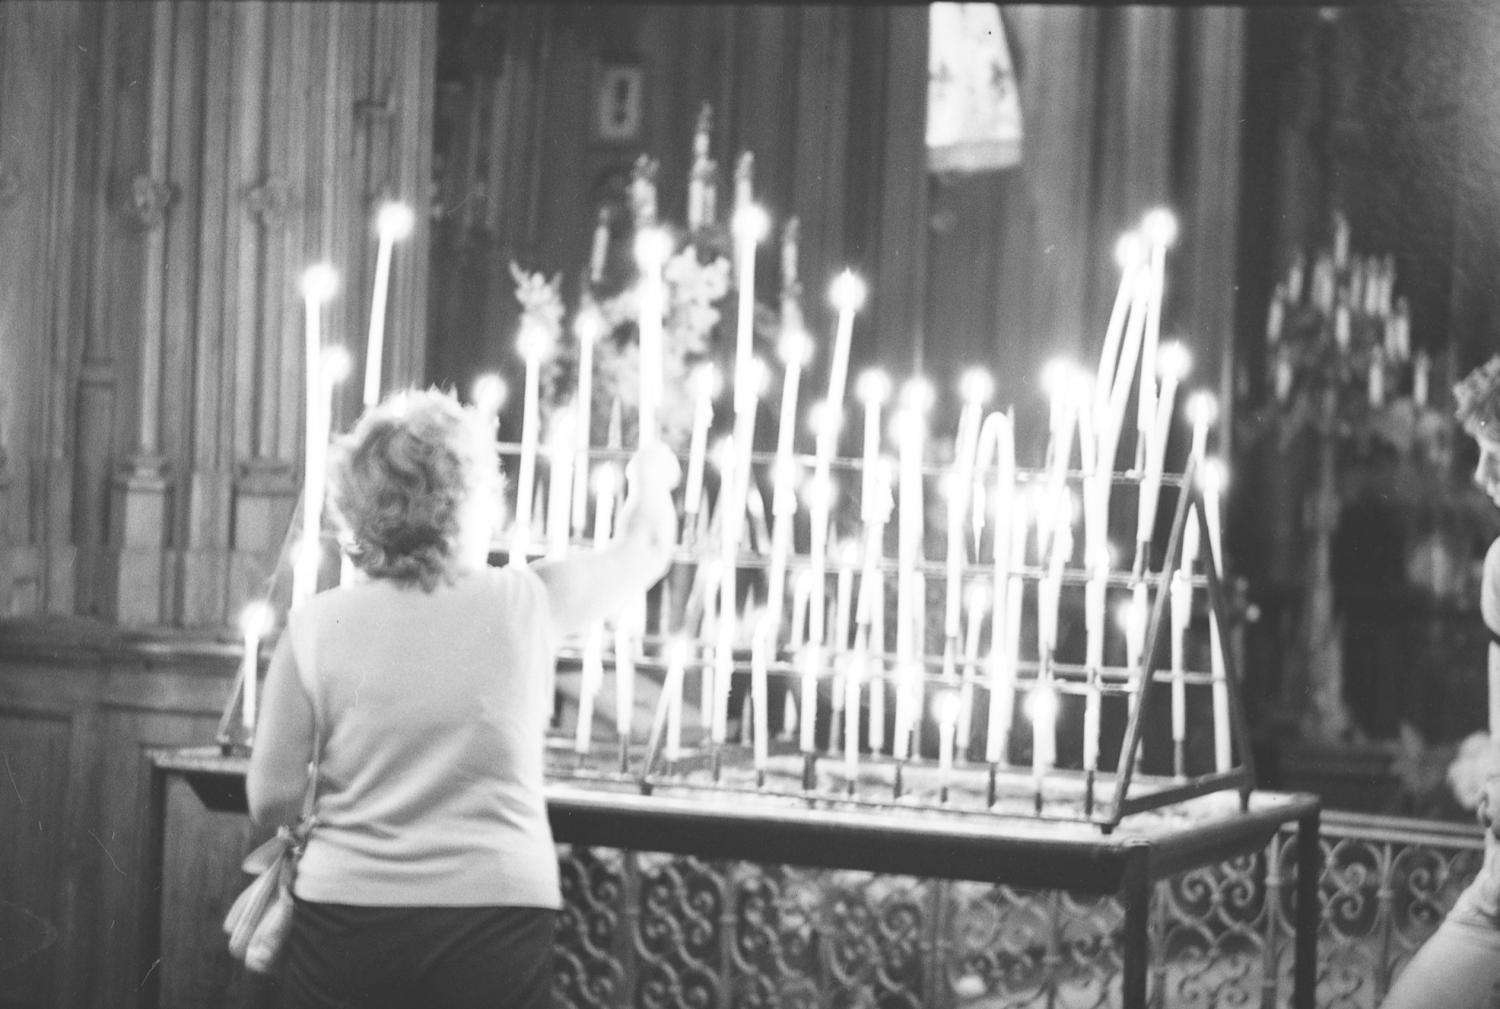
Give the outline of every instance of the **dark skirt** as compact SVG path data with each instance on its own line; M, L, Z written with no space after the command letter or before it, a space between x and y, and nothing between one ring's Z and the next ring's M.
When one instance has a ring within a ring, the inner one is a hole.
M393 1009L411 1007L445 1009L551 1009L553 945L557 911L532 907L374 907L297 901L285 952L281 1002L285 1009Z

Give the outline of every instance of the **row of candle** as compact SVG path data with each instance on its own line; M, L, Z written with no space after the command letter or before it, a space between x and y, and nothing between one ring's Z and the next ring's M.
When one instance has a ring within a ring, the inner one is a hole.
M1144 561L1153 530L1175 391L1185 366L1185 351L1158 345L1165 250L1175 238L1175 222L1167 213L1152 213L1143 223L1142 234L1121 243L1122 286L1109 324L1096 392L1076 394L1088 381L1075 378L1070 392L1054 391L1048 467L1051 495L1063 494L1077 430L1084 473L1087 562L1092 573L1089 597L1090 655L1101 650L1103 586L1110 562L1101 551L1115 451L1139 363L1138 460L1141 470L1135 598L1145 599ZM729 680L733 668L735 576L740 557L739 538L750 496L750 438L764 370L753 360L749 314L757 243L765 231L764 213L748 201L747 171L738 172L735 229L740 305L734 387L735 428L721 489L720 560L713 568L721 602L709 689L711 740L724 743ZM832 486L828 471L839 425L856 282L846 273L834 295L839 312L828 398L816 412L817 447L810 492L813 577L801 730L803 750L811 750L816 671L823 666L827 540ZM912 669L921 650L918 599L923 598L921 460L929 386L918 379L907 388L897 431L901 499L897 575L898 608L896 641L898 669ZM797 502L790 490L792 436L800 372L807 358L806 334L793 330L783 339L782 417L773 472L778 535L771 535L771 600L753 636L752 711L757 712L757 760L765 749L764 668L781 616L790 524ZM1061 573L1071 549L1071 530L1054 507L1043 511L1038 533L1051 550L1041 582L1042 662L1037 691L1049 691ZM985 393L970 392L960 421L958 466L971 472L982 426L1001 455L997 465L1013 483L996 500L1013 511L1014 440L1005 414L978 422ZM866 397L865 521L870 542L890 510L877 504L884 460L877 460L881 396ZM684 505L690 518L700 511L712 382L699 380ZM660 373L657 319L641 318L642 403L652 404ZM899 759L908 755L917 702L909 682L898 683L894 752ZM950 496L949 586L956 584L963 561L961 530L966 501L962 492ZM670 248L664 233L647 228L638 235L637 252L645 285ZM958 593L950 592L945 625L945 671L956 667ZM523 412L522 474L534 463L536 439L523 431L536 417L530 409ZM1012 538L996 536L996 571L1005 571ZM997 599L1017 594L1009 572L998 581ZM1194 446L1200 456L1207 419L1195 419ZM649 410L643 410L642 442L656 437ZM554 466L554 477L572 482L573 467ZM530 515L529 497L522 496L517 516ZM877 592L861 591L861 614ZM539 355L527 355L528 374L540 364ZM1013 621L995 621L996 637ZM996 523L1014 522L1013 514L1001 513ZM524 559L527 540L521 540L516 560ZM1141 646L1132 649L1132 663L1139 665ZM986 750L1004 749L993 739ZM867 562L867 573L883 566ZM1097 761L1097 741L1089 760Z

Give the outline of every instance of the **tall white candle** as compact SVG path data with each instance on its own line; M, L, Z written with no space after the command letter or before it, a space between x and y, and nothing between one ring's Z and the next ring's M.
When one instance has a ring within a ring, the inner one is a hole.
M595 702L603 676L604 626L602 622L589 627L586 633L582 655L579 683L578 712L575 728L575 753L582 755L588 754L591 748Z
M1175 243L1178 227L1175 215L1165 208L1158 208L1147 213L1142 221L1142 232L1147 242L1150 275L1146 322L1141 355L1141 373L1138 402L1139 408L1137 430L1143 447L1155 418L1157 393L1156 385L1157 367L1156 359L1165 286L1165 256L1167 248Z
M377 257L373 284L371 312L368 329L363 396L363 405L367 409L376 404L380 396L385 322L390 270L394 243L408 236L414 228L415 216L410 207L402 203L391 202L383 205L377 214Z
M894 433L898 443L899 463L898 590L897 661L898 667L897 712L894 742L896 759L906 759L911 742L910 737L918 714L915 678L919 675L925 640L917 594L921 589L919 568L923 561L923 537L925 526L923 503L923 453L926 437L926 413L931 404L931 387L922 378L912 378L902 388L902 408L896 416Z
M700 512L707 453L708 436L713 417L713 401L719 392L720 380L717 368L710 362L696 366L690 381L694 399L694 418L690 437L689 458L685 489L684 510L690 520ZM684 524L686 528L691 525L690 521Z
M594 350L597 342L604 332L604 320L598 308L589 299L575 318L574 330L579 346L579 369L576 402L577 418L574 431L575 441L575 470L572 483L573 487L571 524L574 534L581 534L586 526L590 462L588 455L591 444Z
M1424 349L1415 355L1413 366L1413 390L1412 397L1416 406L1425 407L1428 403L1431 365L1431 358Z
M1161 347L1159 366L1162 383L1156 416L1150 429L1145 456L1145 471L1142 476L1137 522L1137 544L1149 544L1153 537L1168 440L1178 387L1190 364L1188 353L1182 344L1173 342ZM1138 558L1138 562L1149 563L1149 558Z
M859 546L854 540L844 540L835 549L836 571L835 618L832 630L826 640L835 652L845 651L849 646L849 636L852 616L854 573L859 559Z
M1014 584L1011 569L1018 566L1023 559L1013 554L1019 528L1023 547L1026 523L1015 484L1014 431L1009 414L996 412L985 420L984 432L993 431L993 454L996 482L993 507L994 523L992 542L993 577L988 727L986 735L986 761L994 765L1003 759L1013 703L1014 669L1010 666L1007 648L1011 590ZM989 459L981 455L980 465L989 465ZM991 441L982 433L981 442Z
M773 614L767 611L763 616L752 641L751 670L752 732L754 765L757 771L764 771L768 764L769 734L768 669L771 653L775 646L775 630Z
M768 578L768 606L773 622L780 624L787 564L792 546L793 523L797 507L796 483L797 465L793 455L795 433L797 428L797 407L801 372L810 358L811 342L803 331L791 330L783 333L779 350L784 367L777 441L774 466L774 486L772 508L775 521Z
M1219 623L1217 610L1209 607L1211 674L1216 770L1227 771L1232 763L1229 717L1229 688L1224 652L1223 630ZM1222 579L1223 573L1223 553L1220 508L1222 490L1226 480L1225 466L1217 458L1206 460L1202 471L1201 486L1204 515L1209 533L1208 560Z
M315 594L322 552L321 531L325 484L324 459L328 434L327 399L322 371L323 357L321 317L323 307L337 290L338 274L330 264L320 263L308 268L301 277L305 309L305 376L306 384L303 519L302 537L294 565L293 606Z
M959 696L951 690L944 690L935 696L933 702L933 714L939 730L939 780L942 800L946 800L951 781L956 745L956 729L959 712Z
M659 411L663 394L663 326L667 306L663 269L672 252L672 239L665 229L650 226L638 232L635 242L635 253L640 272L639 358L640 376L639 443L643 447L659 440Z
M1192 588L1187 573L1180 569L1171 576L1169 601L1170 609L1171 655L1171 730L1174 747L1174 773L1180 778L1185 772L1182 760L1186 737L1186 689L1184 652L1187 628L1191 618L1192 602Z
M521 450L514 521L510 549L510 564L525 565L531 541L532 508L535 491L536 463L540 430L540 367L550 341L544 327L532 320L523 318L519 348L525 363Z
M842 419L844 397L852 337L853 317L863 304L867 293L865 283L855 274L846 268L835 280L830 289L830 301L838 312L833 351L830 361L828 394L826 402L831 404L830 425ZM825 436L826 427L820 430L820 438ZM837 435L836 427L832 434Z
M864 676L866 657L863 651L857 650L849 658L844 675L844 745L845 773L851 792L858 777L859 734L861 703L861 687Z
M1138 232L1127 232L1118 240L1114 256L1121 272L1120 284L1107 326L1098 372L1099 379L1095 392L1098 399L1095 411L1096 416L1105 416L1113 378L1120 359L1121 346L1130 309L1136 297L1135 292L1143 279L1142 273L1146 263L1146 247Z
M249 741L253 742L258 710L258 688L259 646L262 639L272 628L275 616L269 604L258 600L247 605L241 613L240 622L243 638L242 668L243 692L241 713L243 726Z
M817 709L818 673L822 666L824 651L822 642L813 641L798 655L801 689L799 751L805 754L815 753L815 732Z
M591 247L589 273L590 283L598 286L603 280L607 260L610 235L610 210L606 207L599 207Z
M549 478L547 513L548 554L554 558L565 554L570 544L571 504L571 487L574 469L573 416L569 408L554 414L552 431L548 440Z
M945 635L951 642L959 635L962 603L962 575L966 560L964 542L966 513L970 505L983 408L993 392L993 379L986 371L975 368L965 373L960 382L960 396L963 402L955 441L953 466L948 498L948 547L946 565Z
M1055 742L1058 698L1051 674L1049 669L1042 674L1030 693L1027 704L1027 712L1031 719L1033 728L1033 777L1034 789L1040 804L1047 772L1055 766L1056 758Z

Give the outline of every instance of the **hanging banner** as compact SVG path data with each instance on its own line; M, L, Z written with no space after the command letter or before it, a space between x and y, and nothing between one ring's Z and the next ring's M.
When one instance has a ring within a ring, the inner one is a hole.
M1023 129L1018 90L999 8L995 4L937 2L930 6L929 81L926 144L930 171L971 173L1012 167L1020 162Z

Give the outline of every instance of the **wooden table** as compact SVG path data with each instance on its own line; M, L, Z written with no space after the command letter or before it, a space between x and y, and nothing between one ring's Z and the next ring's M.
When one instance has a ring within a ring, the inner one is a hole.
M1265 849L1279 828L1297 824L1293 1006L1313 1009L1317 959L1320 802L1314 795L1254 792L1243 810L1235 793L1211 795L1159 811L1127 817L1110 835L1089 824L1048 823L914 811L910 817L870 810L815 808L782 799L761 801L741 795L640 793L618 786L554 780L548 787L550 820L556 842L749 861L985 882L1119 897L1124 908L1122 999L1125 1009L1146 1009L1149 955L1148 922L1153 884L1187 871ZM141 953L142 973L161 956L161 895L167 786L172 777L182 777L210 810L245 812L245 757L222 757L215 748L151 751L150 887L156 905L146 908ZM149 979L142 1005L156 1006L155 981Z

